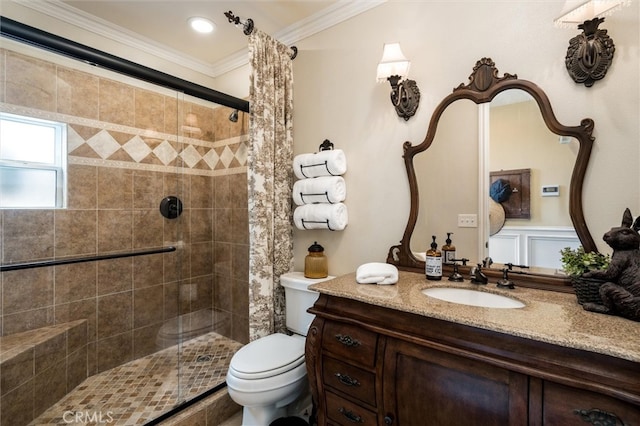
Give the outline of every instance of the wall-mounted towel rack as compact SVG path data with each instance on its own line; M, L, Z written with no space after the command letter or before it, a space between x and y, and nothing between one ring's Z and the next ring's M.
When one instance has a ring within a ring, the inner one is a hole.
M327 139L325 139L322 144L319 145L319 151L330 150L331 150L334 148L334 144Z
M316 229L315 227L311 228L307 228L306 224L322 224L326 225L327 229L331 231L335 230L331 228L330 224L329 219L327 219L323 221L319 221L305 220L303 217L301 220L303 228L308 230L309 229Z
M312 197L323 196L326 198L326 202L333 204L333 200L332 202L329 197L328 191L326 191L322 193L304 193L300 192L300 197L306 205L307 201L304 200L305 197ZM308 203L316 203L319 201L312 201Z
M300 171L302 175L306 178L310 178L314 176L307 175L305 172L305 169L313 167L324 167L329 174L333 176L337 176L340 174L333 174L330 170L328 166L328 161L325 160L324 162L314 164L306 165L300 165Z
M340 149L334 149L334 144L326 139L319 145L318 152L296 155L293 161L293 171L298 180L293 184L292 197L297 206L293 213L293 223L300 230L323 229L334 231L342 231L348 223L348 215L346 207L343 203L346 197L346 185L342 175L347 171L347 164L344 152Z
M37 268L42 267L54 266L87 262L107 260L120 258L141 256L176 251L176 247L170 246L160 248L135 251L131 252L115 253L101 255L81 257L67 258L61 259L30 262L0 265L0 272Z
M337 176L329 170L327 159L326 161L320 163L307 165L300 165L300 170L301 174L307 178L311 177L304 173L304 168L323 166L331 176ZM319 151L332 150L335 145L327 139L325 139L322 144L319 145Z

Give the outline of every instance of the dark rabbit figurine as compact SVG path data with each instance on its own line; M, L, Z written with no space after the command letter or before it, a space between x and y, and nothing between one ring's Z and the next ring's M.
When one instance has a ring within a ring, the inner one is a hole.
M607 282L601 285L599 292L603 304L591 303L583 304L585 310L622 316L640 322L640 235L638 231L640 227L640 216L634 222L629 208L624 212L621 226L613 228L604 235L603 240L614 250L609 267L605 270L587 272L582 276L606 280Z

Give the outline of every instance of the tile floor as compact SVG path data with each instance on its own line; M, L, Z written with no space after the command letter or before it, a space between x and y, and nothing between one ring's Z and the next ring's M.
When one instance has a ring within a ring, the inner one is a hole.
M191 399L223 382L232 356L240 348L242 344L212 332L176 346L171 347L88 378L62 399L33 421L30 425L39 426L79 424L86 425L113 424L120 426L142 425L168 411L177 404Z

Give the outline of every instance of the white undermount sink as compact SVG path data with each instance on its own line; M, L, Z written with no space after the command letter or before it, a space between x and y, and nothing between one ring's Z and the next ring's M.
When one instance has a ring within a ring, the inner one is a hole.
M482 307L507 309L520 308L526 306L521 302L509 297L482 291L461 288L445 287L434 287L422 290L422 293L430 297L453 303Z

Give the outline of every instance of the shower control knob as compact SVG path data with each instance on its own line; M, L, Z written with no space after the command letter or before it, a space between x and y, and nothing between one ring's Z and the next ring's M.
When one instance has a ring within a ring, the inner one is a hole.
M161 201L160 206L160 211L163 216L168 219L176 219L182 212L183 207L180 199L175 196L167 196Z

